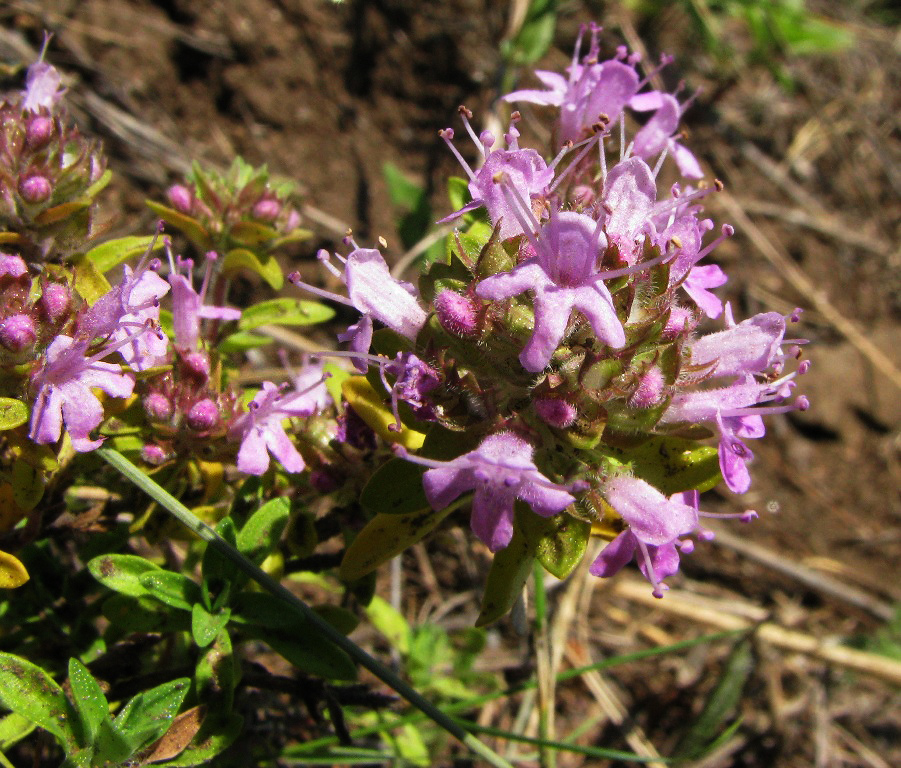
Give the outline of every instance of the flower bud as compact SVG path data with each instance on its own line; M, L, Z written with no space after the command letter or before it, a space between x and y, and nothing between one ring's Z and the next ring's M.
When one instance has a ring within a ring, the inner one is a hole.
M445 289L436 296L434 303L438 319L443 328L451 334L465 338L473 338L479 335L479 307L478 302L471 298L460 294L450 289Z
M208 397L195 403L191 408L186 417L186 422L191 429L199 432L208 431L217 425L219 421L219 412L218 407L214 401Z
M18 352L35 342L37 336L34 321L29 315L20 313L8 317L0 322L0 345L13 352Z
M41 175L32 175L21 180L18 187L21 198L30 204L37 204L43 202L48 199L52 191L51 183L47 178Z
M0 277L8 276L14 279L17 279L28 274L28 269L23 259L19 255L0 252Z
M40 115L36 115L29 120L26 127L26 146L32 150L37 150L45 146L52 136L54 127L52 119L48 117Z
M168 456L167 452L162 448L155 444L147 444L142 447L141 452L142 458L145 462L154 466L158 466L162 464L167 460Z
M576 420L578 413L576 407L567 401L559 398L539 398L534 401L535 409L539 416L545 423L557 428L564 429L572 425Z
M282 204L277 200L269 198L265 198L258 201L253 208L253 216L258 219L265 221L274 221L282 211Z
M151 421L160 422L166 422L172 417L173 411L173 406L170 400L165 396L159 393L151 393L143 398L143 405L145 412Z
M182 362L187 374L201 381L207 381L210 371L210 363L208 358L203 352L192 352L182 357Z
M44 285L39 303L39 307L50 322L55 324L61 320L69 310L71 306L71 295L68 286L60 283L49 282Z
M666 324L661 334L662 340L671 341L691 331L696 324L694 313L689 309L678 306L673 306Z
M193 203L193 194L190 189L183 185L173 185L167 191L167 196L173 208L183 214L190 215L192 211Z
M655 366L645 372L639 380L638 385L629 399L627 404L632 408L650 408L658 404L662 400L665 384L664 374L659 367Z

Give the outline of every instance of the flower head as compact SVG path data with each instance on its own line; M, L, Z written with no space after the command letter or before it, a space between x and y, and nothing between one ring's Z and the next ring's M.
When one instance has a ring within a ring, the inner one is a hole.
M237 458L237 468L246 474L261 475L270 467L270 452L288 472L301 472L305 467L304 459L286 434L283 424L284 420L297 414L292 408L291 395L285 395L273 382L263 382L262 388L254 397L245 413L235 421L229 433L231 438L241 442Z

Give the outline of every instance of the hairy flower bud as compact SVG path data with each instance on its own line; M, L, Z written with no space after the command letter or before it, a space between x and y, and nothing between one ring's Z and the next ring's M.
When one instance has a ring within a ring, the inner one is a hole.
M0 252L0 278L7 276L16 279L28 274L28 269L23 259L19 255Z
M220 419L218 406L211 398L205 398L193 404L186 417L186 422L191 429L199 432L208 431L217 425Z
M33 151L38 150L45 146L52 136L54 127L53 121L51 118L41 115L36 115L29 119L26 128L26 146Z
M193 352L182 356L182 362L187 374L201 381L206 381L210 373L210 364L208 356L201 352Z
M628 405L633 408L650 408L658 404L662 398L665 385L663 373L659 367L655 366L644 373L639 380L636 388L628 401Z
M71 294L69 289L65 284L49 282L44 285L39 303L39 307L48 320L54 324L58 322L64 317L71 307Z
M479 335L479 304L477 300L458 293L452 290L447 289L440 292L433 301L438 319L443 328L454 335L466 338L473 338Z
M52 187L50 181L45 177L41 175L32 175L22 179L19 183L19 192L23 200L30 204L37 204L43 202L48 199L52 191Z
M161 447L155 444L147 444L142 447L141 452L142 459L147 463L156 466L163 464L167 460L168 456L167 452Z
M540 418L549 425L560 429L564 429L572 425L576 420L578 412L575 406L565 400L558 398L539 398L534 401L534 407Z
M33 319L27 314L20 313L9 316L0 322L0 345L13 352L18 352L34 343L37 335Z
M143 398L143 405L145 412L151 421L160 422L166 422L172 417L173 411L173 406L170 400L165 396L159 393L151 393Z

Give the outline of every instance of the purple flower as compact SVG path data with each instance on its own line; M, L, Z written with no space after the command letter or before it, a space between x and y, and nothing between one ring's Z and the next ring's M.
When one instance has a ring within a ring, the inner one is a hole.
M486 437L478 448L449 462L442 462L409 455L402 449L397 449L400 454L409 460L431 468L424 474L423 483L426 496L434 510L442 510L462 494L473 491L471 525L475 534L493 553L509 545L513 533L514 501L518 498L528 503L534 512L547 518L562 511L576 500L569 491L575 488L553 483L540 473L532 460L534 449L525 439L511 432L502 432Z
M676 498L668 499L651 485L638 478L623 476L608 481L603 488L608 502L629 527L609 543L590 567L592 575L607 577L614 575L635 556L643 573L654 586L656 596L662 596L662 580L678 570L679 559L677 547L680 537L691 533L698 527L698 514L697 507Z
M76 451L83 452L97 448L104 440L90 440L88 434L103 421L104 412L101 402L92 392L92 388L99 388L111 396L122 398L131 396L134 386L134 378L121 372L120 366L98 361L111 351L107 349L87 358L88 342L75 340L65 335L58 335L47 348L43 365L33 377L32 384L38 392L33 409L29 437L38 444L54 443L59 439L64 423Z
M725 330L703 336L691 344L691 365L713 365L711 373L715 376L739 376L762 373L770 369L782 360L781 345L785 336L786 322L785 317L775 312L757 314L737 325L733 323Z
M231 321L240 319L241 311L233 308L209 306L205 302L213 265L217 257L215 253L211 252L207 254L207 264L201 289L199 293L193 287L193 260L179 260L177 265L170 259L171 271L167 278L172 288L173 314L173 324L176 348L183 354L198 351L200 338L200 319ZM186 275L181 273L180 268L185 268Z
M592 25L589 52L579 62L579 58L585 26L581 29L575 46L571 65L567 68L568 79L556 72L536 71L536 75L548 90L527 89L516 91L503 97L508 102L523 101L560 108L560 140L578 141L603 114L612 123L636 95L642 84L634 67L637 57L627 57L624 48L618 50L616 59L598 62L599 48L598 37L601 28Z
M443 130L440 134L463 167L470 179L468 186L472 201L437 223L450 222L468 212L484 206L493 225L500 226L499 237L503 240L524 233L522 218L516 211L517 206L524 204L530 205L532 197L546 194L554 177L554 171L534 149L518 149L517 140L518 133L512 124L507 135L508 148L492 150L495 138L487 131L477 140L469 122L469 113L461 108L461 116L468 131L482 154L484 161L481 168L474 172L452 143L454 133L452 129ZM504 181L503 186L497 182L502 177Z
M618 162L607 174L604 180L602 204L608 215L605 224L605 230L610 242L618 247L622 259L628 264L635 264L641 253L645 235L650 234L651 224L650 219L655 210L657 191L654 175L646 163L639 158L633 157Z
M395 377L395 384L390 387L384 382L391 393L392 407L395 418L396 429L401 430L401 423L398 407L400 402L407 403L416 418L423 421L434 421L436 416L434 407L428 397L428 393L436 389L440 383L439 374L432 368L412 353L399 353L394 360L382 366L382 371Z
M495 274L481 281L476 288L476 294L482 298L495 300L508 298L530 290L534 292L535 325L533 334L520 355L520 360L526 371L537 372L545 368L564 335L573 310L579 310L587 319L600 340L617 349L625 344L625 333L613 307L612 298L602 279L606 274L598 272L597 261L607 242L600 225L587 215L566 211L555 214L536 236L530 237L532 255L509 272Z
M52 66L43 61L43 52L42 58L27 69L25 96L23 104L23 109L28 112L37 112L43 109L52 111L66 91L61 86L61 78L58 71Z
M297 411L291 409L299 404L293 401L290 394L286 395L273 383L266 381L249 405L248 411L236 420L229 433L231 439L241 441L237 459L237 468L246 474L261 475L270 467L270 452L288 472L297 473L305 468L304 459L286 434L283 424L284 419L297 415Z
M632 148L635 155L649 161L665 150L673 156L681 174L687 178L700 179L704 175L696 158L689 150L677 142L675 137L681 115L687 105L680 105L676 98L669 94L658 94L654 101L656 110L653 115L634 137Z

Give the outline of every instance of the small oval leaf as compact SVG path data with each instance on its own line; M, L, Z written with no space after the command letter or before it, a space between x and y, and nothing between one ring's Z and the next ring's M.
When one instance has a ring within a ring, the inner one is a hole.
M335 313L333 309L317 302L290 298L278 298L264 301L244 309L238 327L242 330L251 330L264 325L275 324L301 326L325 322L334 317Z
M5 397L0 397L0 431L3 431L15 428L29 421L30 413L28 406L18 399Z

